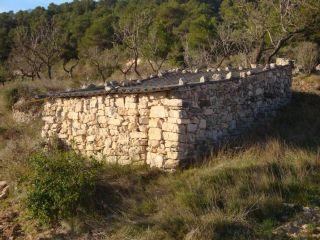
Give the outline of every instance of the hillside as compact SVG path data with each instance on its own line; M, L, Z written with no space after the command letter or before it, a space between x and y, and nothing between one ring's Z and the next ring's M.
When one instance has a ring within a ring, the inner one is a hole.
M46 239L95 240L145 240L320 239L320 0L75 0L61 5L51 4L46 8L38 7L29 11L0 13L0 240L34 240ZM34 99L35 95L41 95L58 91L80 90L71 92L80 99L80 105L68 102L62 124L56 124L64 106L58 104L48 109L48 123L41 137L44 122L41 118L44 99ZM189 167L175 169L179 157L197 156L191 145L202 155L209 150L207 138L200 145L195 140L197 134L217 140L224 132L238 137L214 147L210 156L196 158ZM276 117L240 136L237 126L247 127L261 115L271 113L290 98L291 66L293 70L292 102L280 109ZM73 131L78 139L77 146L93 154L97 146L100 156L108 147L114 156L86 157L71 150L70 145L74 144ZM148 153L161 155L157 170L147 165ZM131 93L138 89L142 100L122 95L116 110L118 93ZM113 100L100 96L100 104L93 93L99 83L100 95L115 93ZM166 146L164 132L169 137L175 128L172 146ZM120 159L133 164L125 166L109 163ZM56 132L65 136L45 142L44 137L56 136ZM164 171L166 160L171 160L172 172ZM183 116L185 104L192 114L192 118ZM215 81L222 83L218 89L207 86ZM174 122L164 130L163 123L170 118ZM190 91L174 95L172 89ZM136 137L127 137L128 129L132 130ZM197 92L188 99L183 95L192 92ZM164 100L160 90L167 87ZM192 138L180 142L181 135ZM152 94L146 96L140 93L151 90ZM93 96L93 107L86 96ZM148 138L151 127L154 139ZM273 64L279 59L286 64ZM122 112L118 120L115 111ZM197 90L188 87L194 83Z
M252 63L270 63L278 56L283 56L298 60L299 68L308 72L315 67L319 41L319 8L319 1L306 0L284 1L248 1L238 0L234 1L224 0L207 1L201 0L99 0L79 0L59 5L51 4L47 9L40 7L27 11L0 13L0 83L14 79L75 79L82 82L105 81L111 79L128 79L148 76L170 67L195 68L219 67L221 65L248 66Z
M37 224L30 216L25 207L25 195L28 188L25 181L31 170L28 161L30 154L41 149L39 134L39 125L37 121L25 126L14 124L9 110L5 106L8 91L16 84L9 84L1 89L1 158L0 178L8 181L10 185L10 198L1 202L0 231L4 238L13 235L20 239L35 239L40 236L44 239L216 239L289 239L286 233L315 240L319 234L320 160L319 156L320 134L320 94L319 90L320 80L319 76L313 75L309 77L301 76L296 77L293 84L294 94L291 104L283 109L271 123L262 128L254 129L251 133L232 143L222 146L210 157L200 164L172 174L141 167L121 167L109 165L101 166L94 196L91 200L89 212L79 212L77 216L59 224L54 230ZM57 160L56 155L51 156Z

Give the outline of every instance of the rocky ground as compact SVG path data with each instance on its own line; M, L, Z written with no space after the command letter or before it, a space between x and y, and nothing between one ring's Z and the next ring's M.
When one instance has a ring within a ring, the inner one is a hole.
M314 208L307 207L303 207L303 208L302 212L298 214L292 219L276 229L274 232L275 235L282 236L286 235L287 236L294 239L320 239L320 210L318 207Z
M3 240L8 240L23 239L22 237L24 236L22 230L21 231L21 226L18 222L18 216L19 216L18 212L13 211L8 209L2 212L0 212L0 239Z

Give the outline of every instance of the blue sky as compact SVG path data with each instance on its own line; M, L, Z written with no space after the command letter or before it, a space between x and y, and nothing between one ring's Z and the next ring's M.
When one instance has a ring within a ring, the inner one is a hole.
M32 9L38 6L42 6L47 7L50 3L54 2L54 3L58 4L66 2L70 2L72 0L0 0L0 12L15 11Z

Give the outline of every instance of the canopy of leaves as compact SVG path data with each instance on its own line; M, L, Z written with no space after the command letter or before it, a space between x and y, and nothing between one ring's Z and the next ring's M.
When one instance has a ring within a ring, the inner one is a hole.
M51 4L47 9L39 7L31 11L25 11L5 13L0 13L0 61L9 61L12 70L24 70L27 77L39 77L41 72L46 71L50 79L52 66L62 61L65 64L72 61L92 62L92 57L82 53L95 48L101 53L100 59L113 57L117 49L122 49L120 54L127 58L119 57L116 65L124 65L129 61L133 60L132 68L139 76L138 59L142 59L149 63L153 71L158 72L165 61L177 66L206 66L219 63L225 60L227 56L241 54L246 57L248 62L264 62L271 61L282 48L295 41L310 41L320 44L320 1L308 0L202 0L86 0L76 0L72 2L59 5ZM56 49L56 54L45 61L36 68L25 59L22 62L20 54L21 42L14 37L21 28L27 29L36 38L40 38L39 45L47 45L49 49ZM53 30L47 35L52 37L52 33L59 33L54 40L42 38L36 34L46 23L52 23ZM107 49L115 49L109 52L111 55L105 54ZM50 43L60 43L53 47Z

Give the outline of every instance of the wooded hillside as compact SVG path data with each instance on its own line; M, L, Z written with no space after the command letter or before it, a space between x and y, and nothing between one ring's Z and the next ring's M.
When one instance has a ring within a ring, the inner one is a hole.
M125 78L129 73L139 77L143 72L139 65L141 60L150 72L156 73L165 66L200 67L217 66L228 61L241 64L270 62L277 54L296 58L297 51L292 50L299 42L306 41L316 44L320 42L320 1L316 0L212 0L106 0L96 1L90 0L77 0L59 5L52 4L46 9L41 7L28 11L0 13L0 82L18 77L29 78L53 78L55 74L54 66L64 72L65 76L73 77L74 70L84 65L90 66L94 75L80 75L83 77L98 78L105 80L116 71Z

